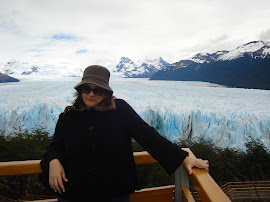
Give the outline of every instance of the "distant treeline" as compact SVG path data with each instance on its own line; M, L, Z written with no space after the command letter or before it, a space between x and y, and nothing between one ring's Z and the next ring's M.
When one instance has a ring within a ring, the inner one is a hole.
M216 147L213 142L202 139L198 142L186 141L178 141L179 146L190 148L195 155L200 158L209 160L210 164L210 174L219 185L222 185L229 181L247 181L270 180L270 152L265 148L260 140L251 138L249 140L245 145L247 149L246 152L242 152L227 148L224 149ZM40 159L45 152L48 145L52 138L47 131L45 131L41 128L37 128L37 129L30 131L17 130L13 135L8 136L0 135L0 161L35 160ZM42 195L56 195L53 191L43 186L43 185L39 180L38 174L32 174L34 175L8 176L0 177L0 191L1 195L9 198L18 199L29 194ZM160 186L174 184L174 176L169 176L159 164L149 164L145 165L137 165L138 172L139 184L140 188ZM139 144L134 141L133 146L134 151L140 151L144 150Z

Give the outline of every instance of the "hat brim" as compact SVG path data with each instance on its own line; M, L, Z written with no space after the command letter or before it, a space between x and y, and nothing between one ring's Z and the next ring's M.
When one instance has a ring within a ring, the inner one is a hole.
M101 82L97 82L93 80L89 81L90 80L84 80L82 81L75 86L76 87L74 87L77 91L79 87L84 84L93 84L105 89L109 91L113 92L113 91L109 85L100 83Z

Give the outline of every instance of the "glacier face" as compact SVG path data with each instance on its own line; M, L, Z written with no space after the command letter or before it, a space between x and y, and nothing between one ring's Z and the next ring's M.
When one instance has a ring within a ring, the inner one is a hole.
M177 141L179 138L184 139L188 138L195 139L202 137L213 140L217 146L244 149L244 143L249 135L262 140L269 150L270 148L270 91L249 89L226 88L218 85L202 82L166 81L151 81L147 79L132 79L112 77L110 84L114 91L114 95L118 98L125 99L137 112L144 120L154 127L164 136L172 141ZM73 102L75 90L72 88L79 82L80 78L59 78L56 80L50 79L31 80L22 78L21 82L0 84L0 130L7 134L12 133L13 129L21 127L29 130L38 126L42 126L52 134L59 115L67 105L69 105Z

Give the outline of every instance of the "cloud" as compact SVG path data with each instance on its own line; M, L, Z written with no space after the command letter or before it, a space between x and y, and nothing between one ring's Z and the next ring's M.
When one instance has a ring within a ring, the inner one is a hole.
M268 29L264 31L259 34L259 39L262 40L270 40L270 28L268 28Z
M222 42L228 39L229 37L229 35L227 34L223 34L215 38L210 40L212 43L217 43Z
M36 55L37 51L28 50L39 50L39 62L48 61L62 61L79 64L100 63L106 64L116 60L123 56L129 57L136 61L146 57L153 58L162 57L169 62L175 62L198 53L196 52L213 51L235 48L243 43L260 39L269 41L269 29L261 31L269 26L270 12L270 0L253 1L239 0L207 0L203 1L199 0L182 1L176 0L110 0L93 0L89 1L81 0L72 1L66 0L29 1L9 0L1 4L0 11L0 58L4 56L11 57L23 56L30 59Z
M43 52L42 50L36 49L29 49L26 51L38 53Z

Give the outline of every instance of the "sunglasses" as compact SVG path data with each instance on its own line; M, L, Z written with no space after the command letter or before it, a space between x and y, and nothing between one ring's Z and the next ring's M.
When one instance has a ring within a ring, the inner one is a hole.
M93 90L93 93L97 96L102 96L104 94L105 90L105 89L98 87L92 89L90 86L86 85L84 87L83 85L80 89L80 93L81 92L85 94L88 94L92 92Z

